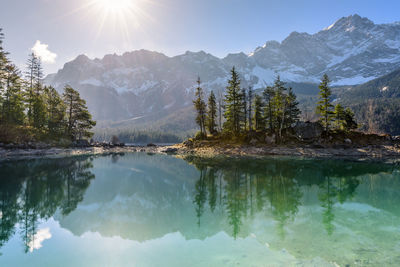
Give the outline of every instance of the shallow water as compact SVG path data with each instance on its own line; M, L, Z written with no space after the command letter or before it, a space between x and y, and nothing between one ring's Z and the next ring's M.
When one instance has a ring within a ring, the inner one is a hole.
M0 266L251 266L398 266L400 259L400 175L399 166L382 163L367 163L338 160L319 160L288 158L202 160L195 158L184 160L165 155L150 155L143 153L130 153L122 155L0 162Z

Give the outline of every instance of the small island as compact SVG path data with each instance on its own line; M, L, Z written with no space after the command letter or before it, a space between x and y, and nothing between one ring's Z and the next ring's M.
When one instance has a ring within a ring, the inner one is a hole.
M200 130L195 137L185 141L179 149L188 153L206 156L221 154L230 155L283 155L321 157L367 157L371 158L394 157L400 156L400 140L387 134L365 133L357 130L358 126L351 108L345 108L340 104L333 104L329 77L325 74L322 78L319 88L319 100L316 107L316 114L320 116L318 121L300 121L301 112L292 87L287 87L278 75L273 86L269 86L260 94L255 94L252 87L242 88L238 72L233 66L224 98L217 104L215 94L211 92L206 103L200 79L197 80L196 98L193 102L196 112L196 121Z

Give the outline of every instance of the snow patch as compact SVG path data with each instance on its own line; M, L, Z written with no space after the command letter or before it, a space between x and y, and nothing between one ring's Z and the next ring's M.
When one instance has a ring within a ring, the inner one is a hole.
M388 90L390 88L387 86L385 86L381 88L380 91L380 92L384 92Z
M336 22L327 27L322 30L326 31L329 30L334 27L334 26Z
M94 78L91 78L80 82L80 84L85 85L101 86L104 84L99 80Z
M389 48L394 49L395 49L399 50L400 46L400 40L387 40L384 42Z
M364 77L360 75L358 76L348 78L344 78L340 79L335 82L332 83L332 85L352 85L361 84L367 82L376 78L377 77L371 76L373 77Z

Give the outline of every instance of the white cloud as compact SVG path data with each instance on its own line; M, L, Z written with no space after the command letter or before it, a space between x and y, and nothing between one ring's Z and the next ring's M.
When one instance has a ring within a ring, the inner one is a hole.
M48 45L43 43L42 45L41 41L37 40L35 44L31 49L33 53L37 56L45 63L55 63L55 60L57 56L58 55L52 52L48 49Z
M52 236L49 228L43 228L45 229L41 229L30 239L32 240L28 243L29 251L32 252L33 252L34 249L38 249L42 247L42 242L47 239L50 239Z

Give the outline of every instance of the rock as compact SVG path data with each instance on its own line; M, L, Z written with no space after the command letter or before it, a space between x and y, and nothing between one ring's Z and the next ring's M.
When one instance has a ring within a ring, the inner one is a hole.
M9 149L14 149L15 147L16 146L12 143L11 143L4 145L4 148Z
M253 146L257 144L258 143L257 139L254 138L250 140L249 144Z
M344 140L346 144L352 144L352 141L348 138L347 138Z
M81 140L77 140L74 142L74 146L79 147L89 147L90 145L88 141L89 140L79 139Z
M307 141L318 139L320 138L323 132L323 128L321 124L318 122L296 122L292 127L294 132L296 136L297 137L302 140Z
M4 147L4 143L0 143L0 148L3 147Z
M388 134L386 134L385 137L386 141L392 141L392 137Z
M190 140L188 140L182 143L184 144L184 145L188 147L192 147L193 145L193 141L189 139Z
M150 143L146 145L148 146L146 147L155 147L158 146L152 143Z
M118 137L119 136L113 135L111 139L111 143L110 141L111 144L116 145L120 144L120 141Z
M272 136L268 136L268 134L265 138L265 142L268 144L274 144L276 143L276 139L275 134L272 134Z
M179 150L176 148L168 148L166 149L161 152L168 153L175 153Z

